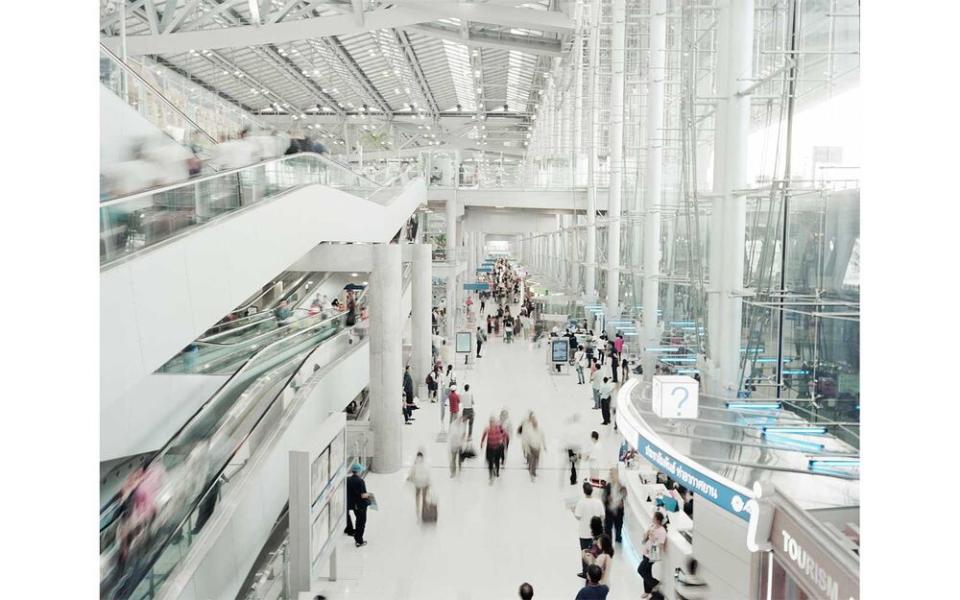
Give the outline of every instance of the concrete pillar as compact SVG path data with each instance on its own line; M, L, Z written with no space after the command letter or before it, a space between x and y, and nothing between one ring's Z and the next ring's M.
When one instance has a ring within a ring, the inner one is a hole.
M591 302L596 300L596 219L597 191L596 187L597 155L597 130L599 126L599 104L597 96L599 91L599 24L601 4L602 0L593 0L589 40L589 60L590 74L588 94L588 105L590 125L587 129L587 195L584 272L584 298Z
M724 98L717 107L714 161L714 191L723 194L722 198L715 198L710 223L710 291L708 309L708 351L712 378L719 388L713 392L734 398L739 386L740 343L742 323L743 264L744 260L746 207L744 196L735 192L747 186L747 153L751 99L749 94L738 95L739 91L749 86L752 75L752 52L754 0L731 0L722 6L718 16L718 47L716 80L719 95Z
M413 253L411 301L412 307L412 357L411 374L417 389L417 396L422 399L427 397L425 378L432 366L432 260L430 244L412 244Z
M607 217L609 222L608 229L606 312L612 318L620 315L619 298L620 248L622 193L623 165L624 75L625 36L626 32L625 0L613 0L612 49L610 152L610 181Z
M651 0L651 14L649 20L650 49L648 74L647 103L645 180L643 234L643 246L642 331L642 342L645 348L659 346L658 324L657 315L659 304L661 213L662 184L663 120L666 39L666 0ZM643 352L644 377L649 380L653 375L656 358L655 353Z
M580 157L582 156L583 140L582 132L583 128L583 38L584 24L582 4L577 3L575 7L576 31L574 43L574 103L572 153L573 161L572 169L574 185L580 185ZM578 264L573 267L578 271Z
M403 370L402 359L402 323L400 311L402 286L401 247L396 244L373 244L373 270L370 277L370 327L369 331L371 426L374 437L374 457L371 470L377 473L393 473L401 467L402 442L401 435L402 424L401 403Z
M448 270L448 274L446 282L446 328L445 335L451 344L454 338L456 329L456 317L458 305L456 267L457 261L458 238L457 215L458 194L459 186L452 191L446 203L446 251ZM454 167L455 173L459 173L461 161L460 153L456 152L454 156Z

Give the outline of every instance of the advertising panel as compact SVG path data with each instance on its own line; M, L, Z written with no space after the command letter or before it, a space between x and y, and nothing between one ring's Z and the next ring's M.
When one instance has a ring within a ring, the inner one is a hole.
M559 339L551 340L551 360L555 363L567 363L569 360L569 343L566 337Z

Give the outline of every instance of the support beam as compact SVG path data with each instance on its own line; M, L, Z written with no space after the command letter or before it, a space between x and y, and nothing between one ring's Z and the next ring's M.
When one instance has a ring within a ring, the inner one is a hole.
M589 56L590 74L588 100L590 125L587 132L587 197L584 284L584 299L592 302L596 300L596 229L597 195L596 176L597 166L597 133L599 126L599 104L598 100L599 84L599 22L602 0L593 0L589 41Z
M419 398L427 398L425 379L432 366L432 329L431 325L432 291L432 246L428 244L413 244L413 251L411 302L412 306L412 343L413 351L411 373Z
M249 25L226 28L183 31L175 33L134 36L130 38L128 51L133 55L152 54L177 54L195 50L252 46L270 44L281 44L304 39L360 34L378 29L401 28L448 18L453 18L508 27L527 28L560 33L570 33L573 28L572 21L559 12L483 4L431 2L407 2L400 5L391 5L364 13L363 23L358 25L354 11L340 15L281 21L259 26ZM109 45L119 43L116 37L110 36L102 40ZM105 30L115 19L101 20L101 28ZM206 15L190 27L201 24L210 15ZM226 2L228 8L237 2Z
M432 25L413 25L405 27L404 29L425 35L459 43L473 47L522 51L527 53L556 57L562 56L562 46L559 40L542 39L506 34L500 34L472 29L467 32L467 37L464 37L460 29L430 24Z

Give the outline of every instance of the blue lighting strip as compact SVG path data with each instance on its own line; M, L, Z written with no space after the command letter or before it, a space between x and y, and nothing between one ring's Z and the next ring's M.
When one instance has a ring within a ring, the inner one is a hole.
M826 435L827 431L827 427L810 426L812 427L792 426L770 426L768 427L763 427L763 431L766 435L768 433L781 434L810 435Z
M734 410L778 410L782 408L782 403L778 402L726 402L726 408Z
M823 444L801 440L799 440L785 435L769 434L765 434L764 436L767 441L812 451L821 451L825 448Z
M810 465L809 470L814 473L840 476L849 478L855 476L855 473L851 472L852 471L841 470L837 468L830 468Z
M672 326L692 326L696 325L696 321L671 321L669 324Z
M816 466L852 467L859 467L860 463L860 457L818 457L818 458L809 458L809 466L812 468Z
M666 357L659 359L663 362L676 363L694 363L698 360L695 358L669 357Z
M649 352L678 352L680 348L674 347L656 347L654 348L647 348L646 351Z
M699 369L677 369L677 374L695 374L699 373Z
M765 352L765 348L742 348L739 350L743 353L749 352L756 353L761 353Z
M810 374L811 371L804 369L792 369L788 370L783 370L782 373L784 375L803 375Z

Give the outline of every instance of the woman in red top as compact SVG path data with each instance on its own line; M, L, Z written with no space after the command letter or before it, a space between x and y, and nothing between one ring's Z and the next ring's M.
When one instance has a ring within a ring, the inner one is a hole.
M450 384L448 399L449 407L449 423L451 424L459 417L460 409L460 398L457 392L456 384Z
M495 417L491 416L489 421L489 425L484 431L481 438L481 449L486 442L486 459L488 467L489 483L492 485L495 476L499 478L500 470L501 454L503 447L508 435L497 421Z

